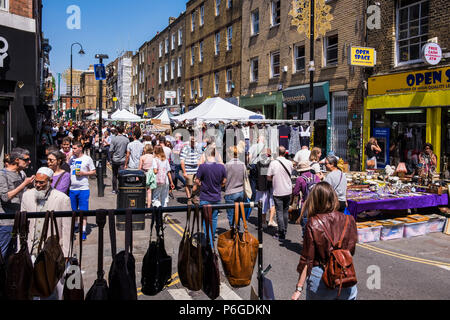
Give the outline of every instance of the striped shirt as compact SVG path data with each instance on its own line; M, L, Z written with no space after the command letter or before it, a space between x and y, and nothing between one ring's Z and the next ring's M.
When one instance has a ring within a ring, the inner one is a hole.
M183 148L183 149L181 153L180 160L184 160L186 172L189 175L194 175L197 173L198 167L198 162L202 154L198 152L197 148L191 148L189 144Z

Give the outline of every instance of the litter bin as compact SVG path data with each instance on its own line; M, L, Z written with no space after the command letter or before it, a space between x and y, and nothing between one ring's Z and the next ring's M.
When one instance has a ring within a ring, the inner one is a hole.
M94 149L93 147L93 158L94 162L100 161L101 159L102 163L102 173L104 178L108 177L107 176L106 165L107 157L106 150L104 149L102 150L102 154L100 158L100 155L99 148L95 147ZM98 167L97 164L96 167ZM97 173L98 175L98 172Z
M117 209L131 209L146 208L146 177L144 172L139 170L121 170L118 175L118 190L119 192L117 198ZM133 214L132 225L134 230L145 230L145 214L138 214L140 215ZM125 231L125 215L120 215L116 217L116 225L118 231Z

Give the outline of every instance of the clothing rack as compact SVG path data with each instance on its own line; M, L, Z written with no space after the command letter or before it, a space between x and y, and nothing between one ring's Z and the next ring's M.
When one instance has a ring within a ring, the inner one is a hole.
M261 200L257 203L254 202L244 203L244 209L254 208L258 208L258 222L257 222L259 246L258 251L258 296L260 300L263 300L263 241L262 214L262 209L263 205ZM153 208L138 208L140 209L103 209L84 211L74 211L78 218L81 212L84 217L91 217L95 216L99 213L105 213L112 211L115 216L125 215L126 211L130 210L133 215L144 214L149 214L153 212ZM162 207L162 213L168 213L187 212L188 206L180 206ZM211 204L212 210L220 210L233 209L235 208L234 204ZM46 212L27 212L27 218L32 219L45 218ZM67 218L72 217L73 211L60 211L54 213L55 218ZM14 219L16 214L0 213L0 220L9 219ZM204 207L199 204L200 211Z
M300 124L304 124L313 126L316 121L314 120L276 120L268 119L270 120L258 119L251 119L247 120L241 120L235 121L241 124L251 123L254 124Z

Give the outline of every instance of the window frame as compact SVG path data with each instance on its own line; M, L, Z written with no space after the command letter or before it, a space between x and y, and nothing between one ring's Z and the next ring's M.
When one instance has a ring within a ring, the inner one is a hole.
M270 79L280 77L281 73L281 55L279 49L278 51L274 51L270 53ZM279 71L276 75L275 73L274 56L277 54L279 58L277 59L279 60L278 65Z
M195 63L195 48L194 46L195 45L191 46L191 65L192 67Z
M280 25L281 21L281 0L272 0L271 3L271 13L270 17L271 21L270 20L271 24L270 27L275 27L279 25ZM278 22L274 21L274 6L277 4L279 4L279 12L280 10L278 17L277 17L280 21Z
M220 93L220 74L219 72L215 72L214 75L214 94L217 95Z
M170 49L169 50L170 46L169 37L166 37L165 40L165 49L164 53L167 54L168 54Z
M204 58L203 51L203 41L200 41L199 44L199 63L202 63Z
M171 79L172 81L175 77L175 68L176 64L175 59L172 59L171 62Z
M215 56L218 56L220 53L220 32L216 32L218 33L215 33L214 42L215 40Z
M232 25L227 27L227 51L231 51L232 49L233 32L233 27ZM231 29L231 33L230 35L230 31Z
M159 44L159 57L160 59L163 55L163 48L164 50L163 46L163 42L161 41Z
M194 79L191 79L190 84L190 89L191 99L194 99L195 95L195 89L194 85L195 83Z
M232 69L230 68L231 69L226 69L226 93L231 93L232 89L232 85L233 79Z
M215 0L215 15L216 17L220 15L220 10L221 0Z
M175 50L176 46L176 34L174 34L176 33L172 34L172 46L171 50Z
M259 10L260 9L256 9L251 12L251 20L250 18L251 24L251 36L253 36L259 34L260 27ZM255 33L255 21L254 17L256 12L258 18L257 21L257 29L258 29Z
M163 72L163 68L161 65L159 68L159 85L163 84L162 83Z
M203 97L203 77L199 77L198 82L198 97L201 98Z
M178 58L177 73L177 77L180 78L181 78L182 72L182 58L180 55Z
M191 32L194 32L195 30L195 25L196 27L195 20L195 11L192 11L191 16Z
M0 11L4 11L9 12L9 0L3 0L4 2L4 7L0 6Z
M306 48L304 44L300 44L302 45L294 45L293 58L293 67L294 73L302 72L302 71L304 72L306 68ZM298 67L297 62L299 59L303 59L303 68L298 70L297 65ZM299 48L303 48L303 56L298 57L298 50Z
M334 34L326 37L324 37L323 57L324 58L323 61L324 67L334 67L338 65L339 61L339 39L338 34ZM336 62L331 63L328 61L329 41L329 39L332 37L337 37L337 43L333 46L334 48L335 45L337 54L336 61Z
M199 12L200 10L199 19L199 27L202 27L204 24L204 5L203 3L200 7Z
M182 46L183 36L182 32L182 28L181 27L178 31L178 46Z
M255 57L250 60L250 83L257 83L259 78L259 57ZM254 62L258 63L257 64L256 75L256 79L255 77L255 73Z
M165 83L168 82L169 78L169 64L170 63L166 62L164 68L164 78L165 82L164 80Z

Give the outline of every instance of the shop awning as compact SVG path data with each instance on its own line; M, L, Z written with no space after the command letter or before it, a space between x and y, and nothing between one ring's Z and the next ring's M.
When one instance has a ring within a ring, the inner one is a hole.
M381 109L400 108L423 107L427 107L446 106L450 105L450 90L441 90L443 91L423 92L419 92L412 94L383 95L381 96L371 96L367 97L367 109Z
M297 86L288 88L283 91L283 102L287 104L291 104L302 103L309 104L310 100L310 86L308 83L307 85ZM327 82L314 83L314 96L313 98L315 103L323 103L327 104L329 95L329 83Z

